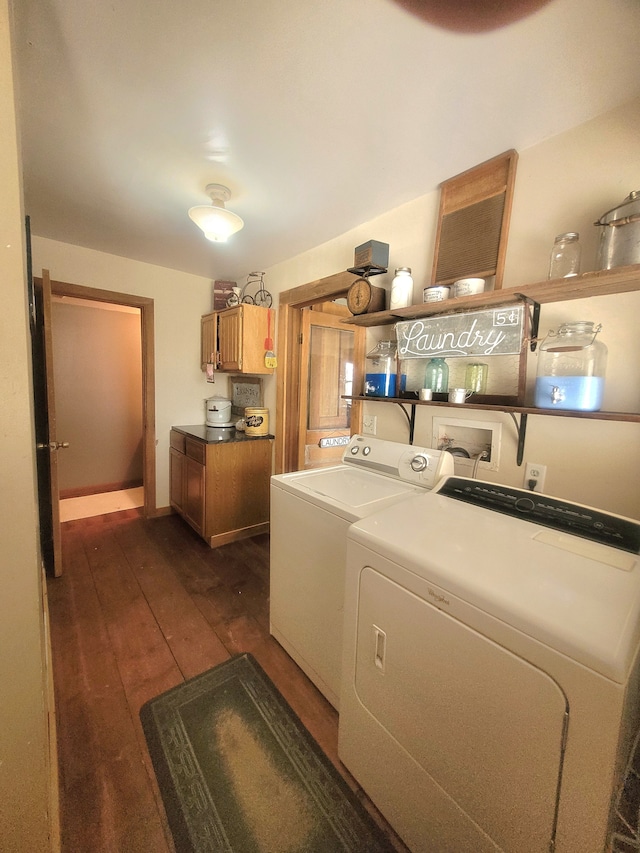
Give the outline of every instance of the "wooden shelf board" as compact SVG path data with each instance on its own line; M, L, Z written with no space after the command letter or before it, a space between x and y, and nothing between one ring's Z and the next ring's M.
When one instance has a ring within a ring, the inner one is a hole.
M368 327L392 324L402 320L408 320L441 314L477 310L499 306L519 303L523 296L540 304L547 304L555 302L610 295L640 290L640 264L607 270L601 270L566 279L547 280L512 288L507 288L466 297L458 297L435 303L423 303L392 311L388 310L345 318L342 323Z
M616 421L633 422L640 423L640 413L602 411L594 412L552 409L547 409L530 406L483 404L472 402L468 402L464 404L454 404L447 401L425 401L409 398L399 398L363 396L344 396L343 399L371 402L387 403L391 402L419 406L444 406L452 408L463 408L475 410L485 410L537 415L541 416L564 417Z

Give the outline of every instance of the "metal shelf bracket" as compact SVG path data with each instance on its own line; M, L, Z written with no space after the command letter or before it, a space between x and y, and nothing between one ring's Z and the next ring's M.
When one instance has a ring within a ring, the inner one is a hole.
M518 437L516 462L518 466L522 465L524 457L524 452L526 436L527 423L528 413L520 413L520 420L519 424L514 412L509 412L510 415L515 425Z
M516 296L524 302L529 309L530 323L530 348L531 352L535 351L537 347L537 343L540 314L540 303L539 303L522 293L517 293Z
M413 445L415 426L416 410L416 406L414 403L410 403L411 414L405 409L405 403L397 402L397 404L407 419L409 427L409 444Z

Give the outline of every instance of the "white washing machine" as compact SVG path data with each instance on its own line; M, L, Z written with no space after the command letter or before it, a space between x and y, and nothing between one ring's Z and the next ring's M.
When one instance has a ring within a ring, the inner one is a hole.
M341 464L332 467L275 475L271 478L270 541L270 632L333 705L339 707L342 654L343 608L347 530L351 523L385 507L432 488L439 479L453 473L453 460L451 454L355 434L345 449Z
M612 799L621 778L639 720L640 573L640 523L542 495L451 476L435 490L392 506L351 526L348 537L343 674L339 728L339 756L414 853L604 853Z

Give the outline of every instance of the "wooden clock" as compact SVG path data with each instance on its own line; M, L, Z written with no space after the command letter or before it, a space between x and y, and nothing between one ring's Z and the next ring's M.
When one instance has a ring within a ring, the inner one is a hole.
M368 280L364 278L359 278L353 282L348 291L347 296L347 305L350 312L355 315L384 310L385 306L385 292L384 288L376 287L370 284Z

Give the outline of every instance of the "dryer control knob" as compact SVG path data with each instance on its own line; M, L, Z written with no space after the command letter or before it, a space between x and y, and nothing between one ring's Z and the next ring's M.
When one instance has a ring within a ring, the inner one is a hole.
M428 468L429 464L428 458L423 455L417 455L411 459L410 464L411 469L416 472L421 472Z

